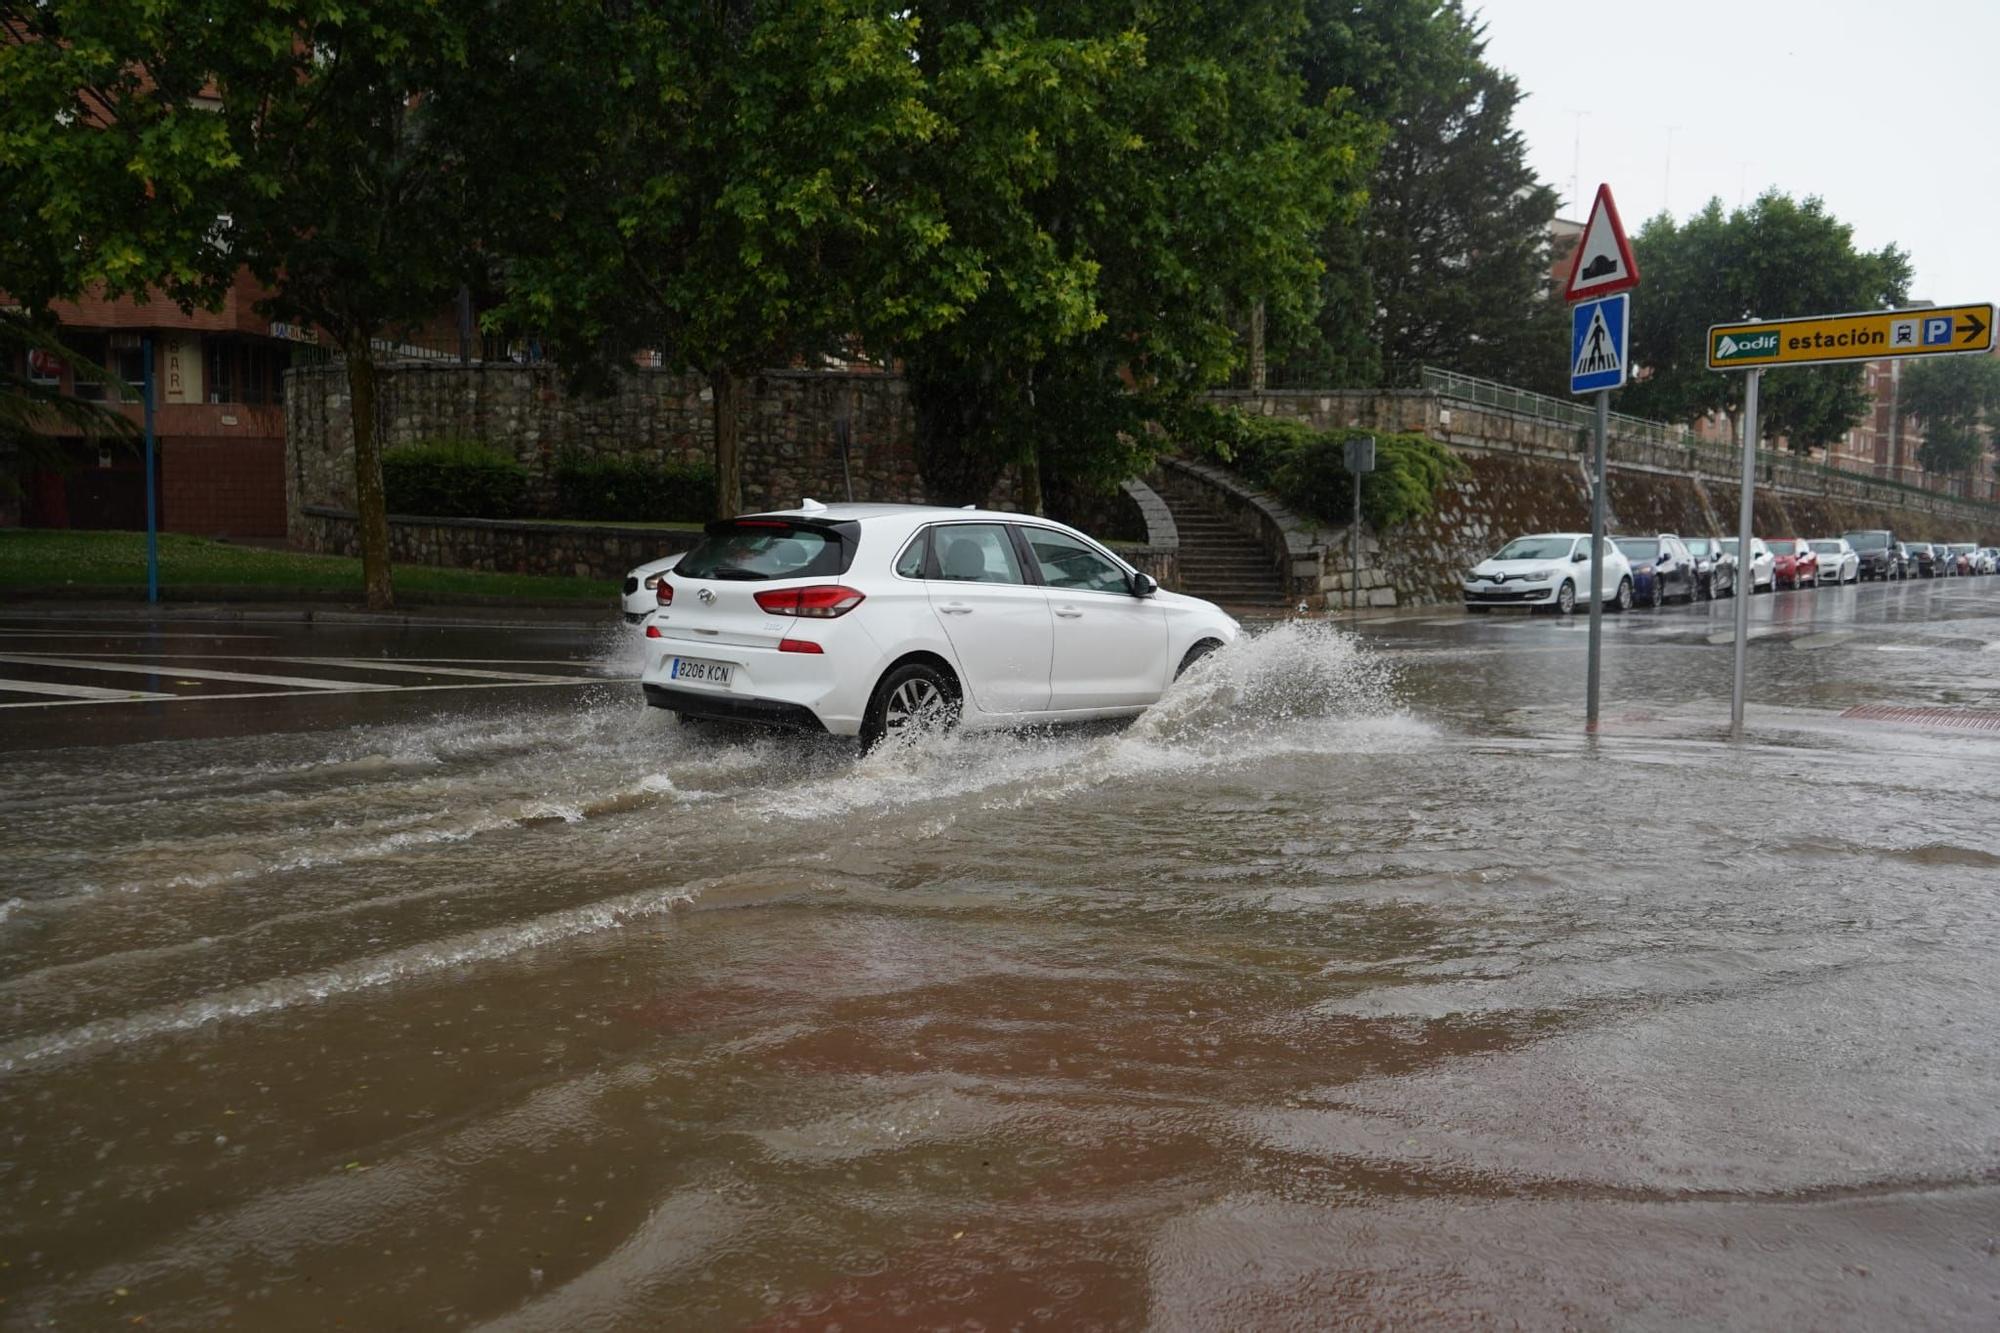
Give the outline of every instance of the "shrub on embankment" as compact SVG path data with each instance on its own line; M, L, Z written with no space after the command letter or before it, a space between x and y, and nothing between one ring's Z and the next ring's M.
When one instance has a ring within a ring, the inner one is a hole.
M387 506L390 513L437 517L512 518L527 513L530 505L531 474L518 461L475 440L449 439L406 444L384 451L382 464Z
M499 519L533 517L612 523L667 523L704 521L712 511L715 493L714 469L705 464L664 463L636 457L594 457L570 450L558 455L548 475L553 488L537 488L535 473L507 453L472 439L439 439L392 447L382 457L389 512L422 517Z
M567 451L558 457L554 471L559 515L564 518L612 522L701 522L713 514L717 481L712 466L700 463L663 463L641 458L613 456L597 457Z
M1448 446L1421 435L1374 432L1358 429L1317 430L1303 422L1258 416L1202 405L1192 410L1180 425L1180 443L1187 452L1214 460L1275 495L1298 512L1339 527L1352 517L1353 479L1344 466L1344 445L1351 438L1373 434L1376 440L1376 469L1363 477L1361 496L1362 515L1379 532L1431 513L1439 487L1464 473L1464 464Z

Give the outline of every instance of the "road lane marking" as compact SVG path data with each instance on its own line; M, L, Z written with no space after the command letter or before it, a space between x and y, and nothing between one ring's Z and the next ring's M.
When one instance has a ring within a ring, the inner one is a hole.
M284 685L308 689L343 691L364 690L395 690L398 686L369 682L353 682L309 677L223 671L163 664L173 660L154 658L128 663L22 654L0 654L0 662L70 670L89 670L253 684Z
M306 665L327 665L366 670L391 671L507 681L538 681L552 678L545 673L505 672L465 667L432 665L427 661L411 659L303 658L283 658L273 657L260 660Z
M155 700L177 697L167 694L12 679L0 679L0 692L7 692L63 696L74 701Z
M355 683L339 687L307 691L279 690L200 695L123 695L106 699L61 699L0 703L0 709L12 709L110 705L131 702L146 702L167 704L230 703L242 700L272 698L302 700L315 700L345 693L364 693L376 696L422 692L589 686L598 685L627 685L639 683L639 677L575 677L454 684L394 686Z

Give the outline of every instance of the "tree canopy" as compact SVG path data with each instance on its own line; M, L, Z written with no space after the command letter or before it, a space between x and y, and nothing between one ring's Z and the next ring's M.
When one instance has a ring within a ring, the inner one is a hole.
M1163 8L1124 0L1033 7L979 0L919 0L917 65L946 129L919 158L918 170L942 183L946 223L977 264L983 282L960 318L895 347L907 364L928 487L941 499L982 500L1007 465L1022 469L1030 504L1039 490L1099 489L1137 468L1154 446L1146 423L1224 377L1242 355L1231 314L1261 299L1279 326L1304 324L1317 304L1318 240L1329 218L1358 205L1372 137L1366 124L1336 103L1309 103L1292 57L1304 17L1296 0L1196 0Z
M1916 457L1926 471L1945 474L1964 474L1972 471L1986 453L1993 436L1993 424L2000 421L2000 360L1990 355L1959 355L1921 359L1903 368L1900 383L1900 406L1904 412L1921 420L1924 438Z
M1664 215L1651 219L1632 240L1644 281L1633 300L1633 358L1638 378L1622 395L1621 410L1666 420L1689 421L1714 411L1736 418L1742 406L1742 375L1714 373L1705 367L1708 326L1742 320L1893 307L1905 301L1911 273L1907 255L1892 245L1871 253L1855 249L1851 227L1832 217L1816 197L1800 201L1772 190L1746 208L1726 212L1718 199L1682 223ZM1762 378L1759 428L1763 438L1785 437L1797 453L1832 443L1863 418L1870 407L1858 365L1789 369Z
M1513 118L1522 96L1518 82L1485 60L1484 24L1466 14L1459 0L1312 0L1298 61L1311 100L1333 96L1384 128L1368 182L1367 208L1356 218L1336 216L1322 234L1322 305L1312 331L1291 341L1283 371L1292 382L1343 385L1410 384L1427 363L1529 387L1556 387L1567 333L1563 305L1550 297L1550 234L1557 196L1534 175Z

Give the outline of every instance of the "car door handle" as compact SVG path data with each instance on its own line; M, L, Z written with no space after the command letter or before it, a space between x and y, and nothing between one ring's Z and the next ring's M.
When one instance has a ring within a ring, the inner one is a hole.
M1081 611L1072 607L1057 608L1053 614L1063 618L1080 618L1083 614Z
M938 608L942 614L959 615L970 614L974 608L963 603L950 603L942 605Z

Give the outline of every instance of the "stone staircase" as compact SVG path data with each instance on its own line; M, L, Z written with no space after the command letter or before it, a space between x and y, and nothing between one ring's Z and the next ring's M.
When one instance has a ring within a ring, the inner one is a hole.
M1152 484L1172 513L1179 535L1180 592L1225 605L1276 608L1288 605L1284 584L1274 559L1261 543L1243 532L1207 498L1207 488L1198 480L1183 475L1165 468Z

